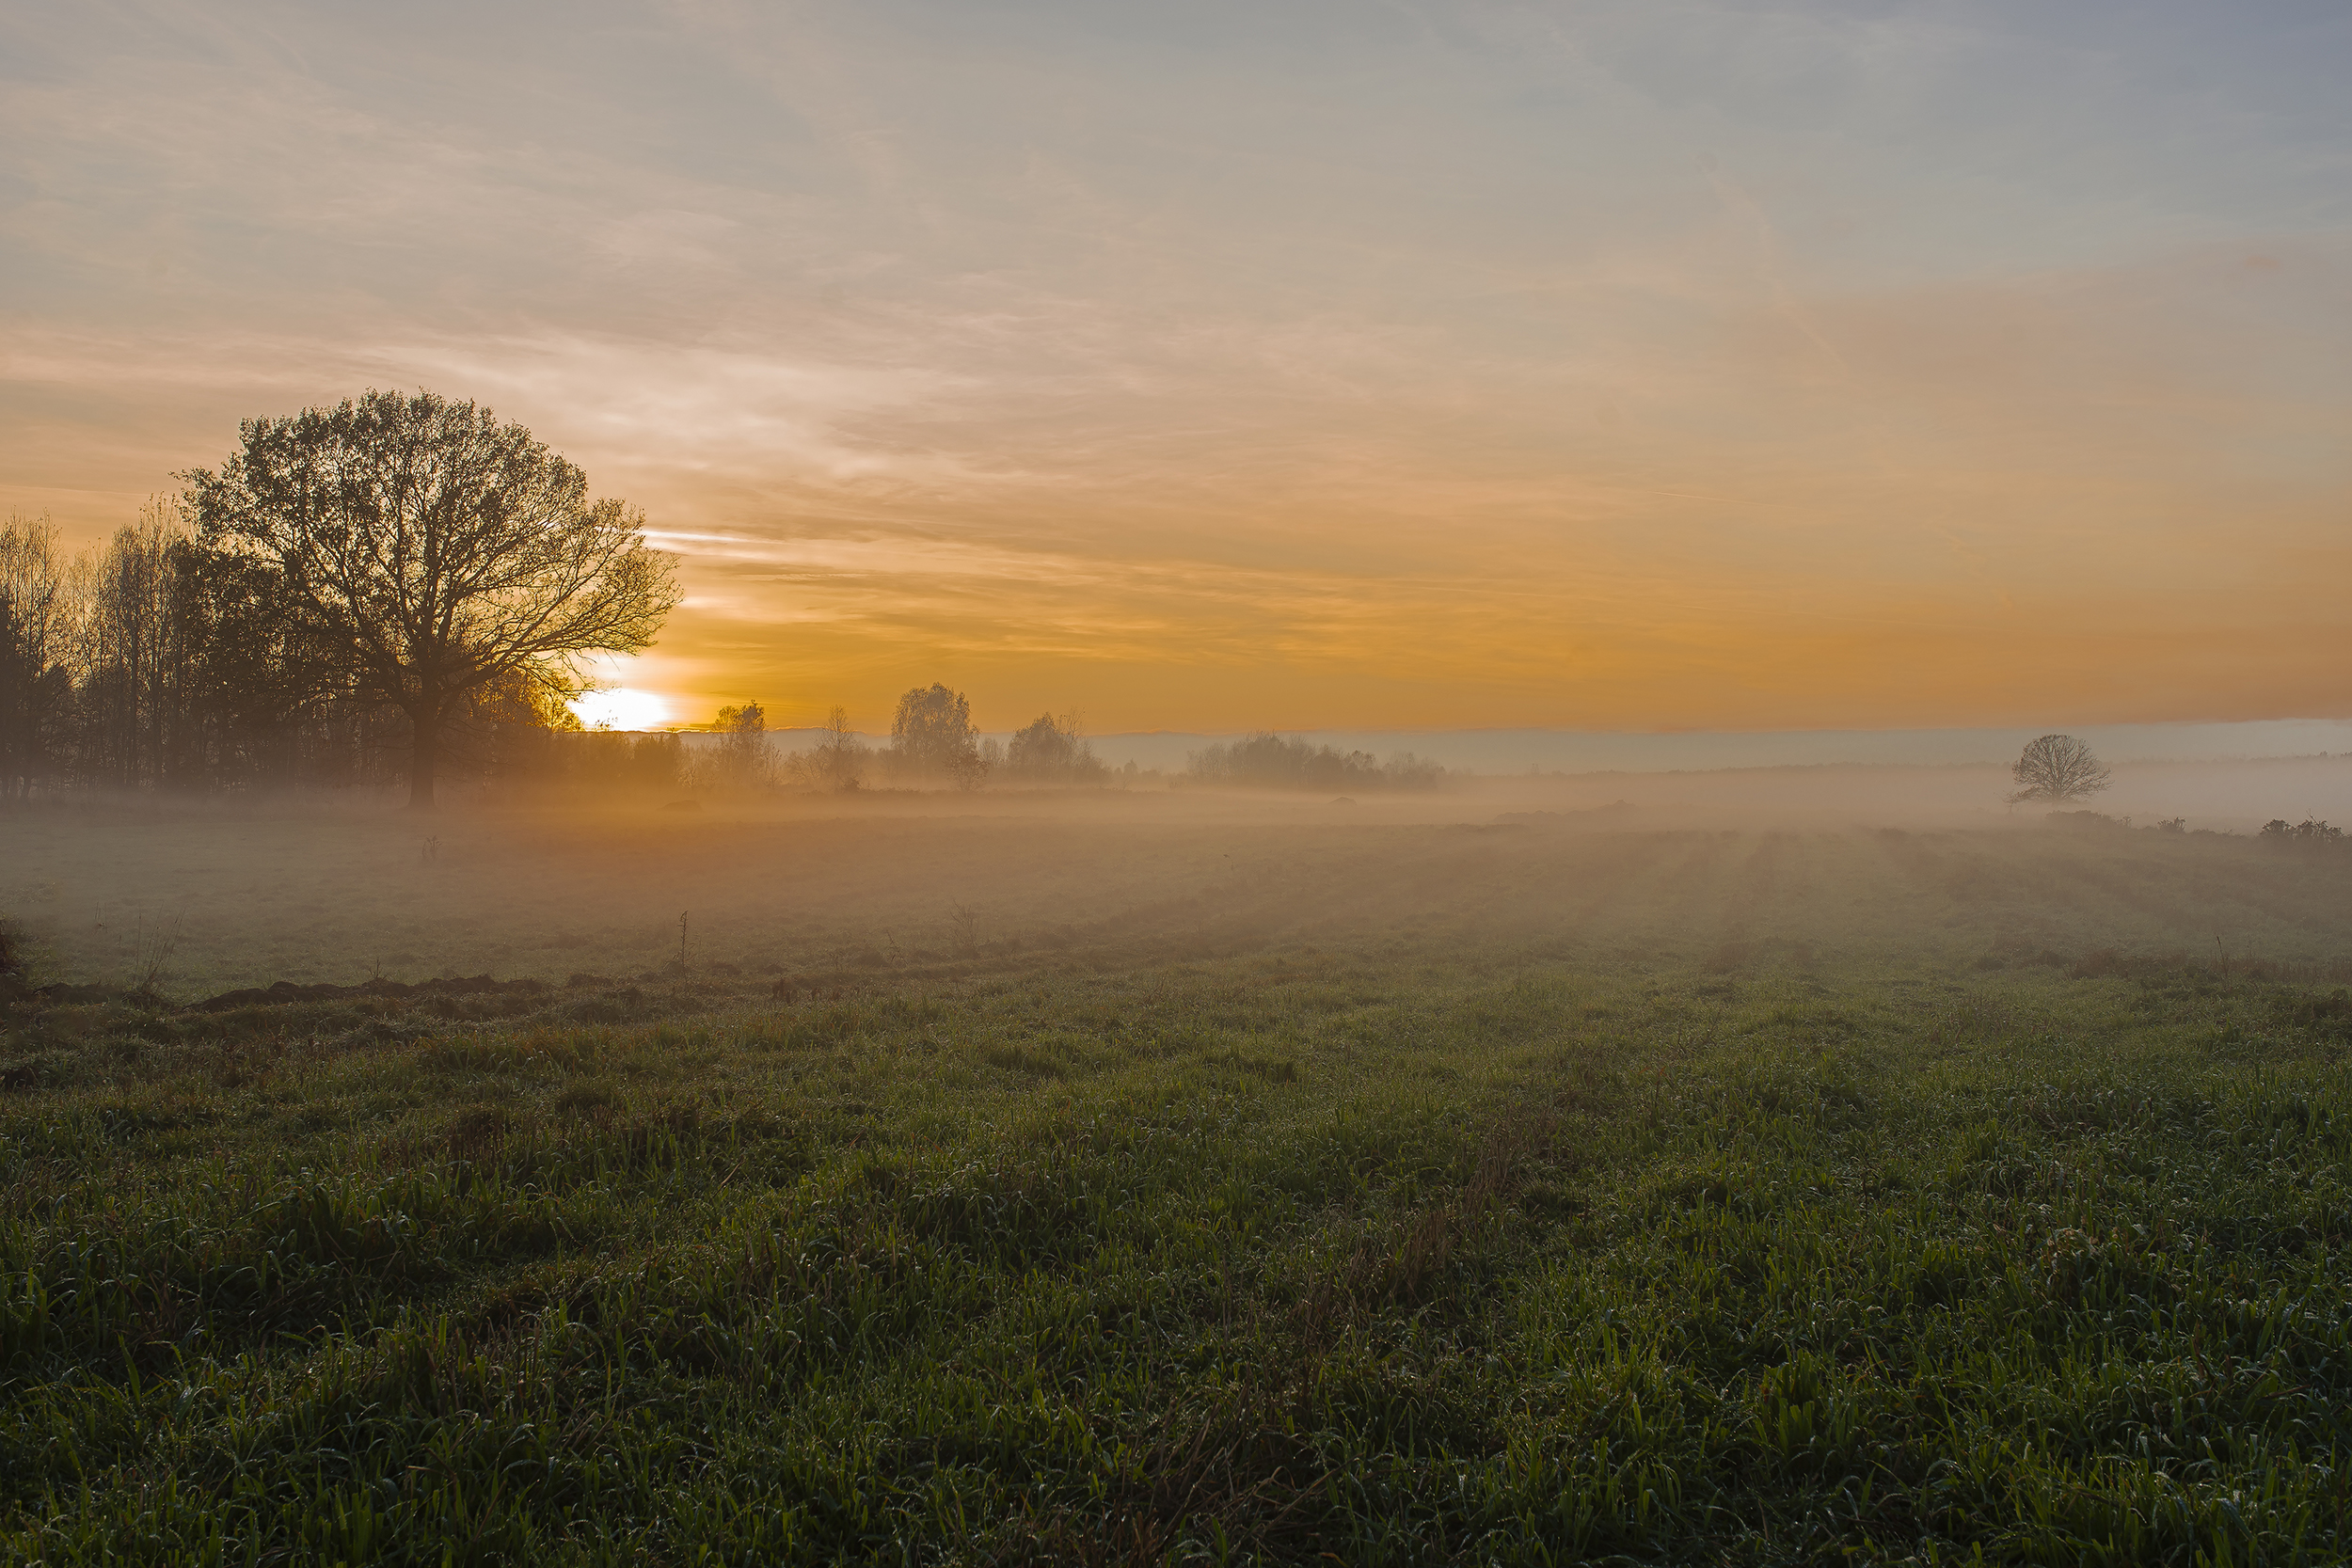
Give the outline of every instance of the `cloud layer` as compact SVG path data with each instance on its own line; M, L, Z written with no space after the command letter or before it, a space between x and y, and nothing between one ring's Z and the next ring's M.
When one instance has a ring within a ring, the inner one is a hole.
M996 725L1076 705L1104 727L1560 725L1644 728L2075 722L2344 713L2352 631L2339 601L2352 479L2352 135L2336 103L2352 24L2332 7L1727 6L699 5L323 9L299 6L26 8L9 23L0 378L0 499L94 536L233 442L236 421L384 386L427 385L517 417L650 514L684 562L690 602L627 679L698 708L755 696L790 722L844 701L870 727L907 684L949 679Z

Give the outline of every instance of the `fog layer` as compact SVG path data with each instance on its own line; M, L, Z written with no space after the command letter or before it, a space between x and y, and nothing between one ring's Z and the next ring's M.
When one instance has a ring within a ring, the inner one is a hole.
M2352 818L2352 758L2124 767L2094 816L1999 805L2007 776L1994 768L1811 768L1459 781L1434 792L1335 799L1184 789L926 792L646 802L601 809L474 805L423 818L358 800L342 804L51 803L0 813L0 910L27 935L42 980L154 987L183 1000L238 986L487 974L502 978L675 974L740 978L942 973L1011 961L1151 962L1341 942L1407 959L1423 941L1475 942L1505 964L1516 955L1708 960L1724 953L1813 962L1925 948L1961 958L2010 949L2216 950L2303 963L2335 961L2352 927L2352 879L2341 846L2261 838L2265 819Z

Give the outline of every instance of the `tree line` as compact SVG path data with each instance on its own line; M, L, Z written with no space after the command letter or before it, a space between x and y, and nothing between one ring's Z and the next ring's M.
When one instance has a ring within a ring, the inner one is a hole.
M244 422L239 447L216 468L185 471L181 495L158 500L100 549L65 561L48 520L12 516L0 533L0 792L16 796L58 784L203 787L406 782L412 805L430 807L445 763L469 761L496 730L562 722L589 655L642 651L678 600L668 560L645 545L643 515L617 499L590 498L584 474L518 426L468 402L374 391L334 407Z
M591 498L583 473L517 425L469 402L373 390L336 406L242 423L238 447L216 467L182 472L183 491L152 500L137 523L69 560L49 519L11 515L0 528L0 800L70 788L219 790L405 784L412 806L430 807L450 769L519 782L665 790L699 784L853 789L874 784L977 787L990 778L1035 785L1101 785L1113 780L1071 715L1043 714L1004 741L979 736L966 695L937 682L900 698L886 748L868 746L835 707L818 747L787 758L773 753L757 702L721 711L716 750L671 736L582 733L566 705L584 689L583 659L644 649L679 599L667 558L646 546L643 515L619 499ZM1212 746L1191 757L1183 783L1327 790L1432 786L1443 770L1407 754L1384 761L1266 733Z
M814 746L790 754L774 752L763 706L755 702L719 710L715 743L687 760L681 778L685 782L735 789L803 788L853 791L877 785L978 787L990 779L1035 786L1101 786L1121 775L1095 755L1075 714L1043 714L1004 741L979 736L966 694L935 683L905 692L897 706L888 745L873 746L852 728L847 708L833 706ZM1129 763L1123 776L1133 779L1139 770Z
M1301 738L1263 732L1232 741L1216 743L1188 755L1188 782L1205 784L1325 791L1423 790L1437 787L1445 776L1443 767L1408 752L1396 753L1384 761L1363 751L1341 752L1327 745L1318 747Z
M167 497L99 546L68 558L48 520L14 515L0 525L0 796L85 788L213 790L370 786L412 783L415 720L340 662L337 641L292 604L283 568L201 531L184 497ZM1100 787L1140 778L1135 764L1117 769L1097 756L1077 715L1043 713L1004 739L979 736L967 695L940 683L910 689L898 700L886 743L868 742L835 705L811 747L781 752L757 701L719 710L712 738L582 730L564 704L565 686L514 673L472 683L441 709L434 768L517 787L654 794L781 789L848 791L879 787ZM1265 732L1195 752L1177 782L1206 786L1343 791L1434 787L1444 770L1406 752L1386 760Z
M210 790L409 784L420 764L413 714L340 662L337 643L293 606L283 570L192 528L183 498L160 498L103 545L69 558L49 520L12 515L0 525L0 797L78 788ZM976 787L990 777L1030 784L1102 784L1114 771L1095 756L1074 715L1042 715L1005 741L979 737L965 695L940 684L910 690L899 702L887 746L873 746L852 729L846 709L833 708L817 747L797 755L776 754L758 702L719 711L716 744L691 745L681 735L583 731L565 705L565 684L512 671L458 687L441 705L430 768L513 784L664 792L696 787L855 789L882 784Z
M689 761L689 778L717 786L854 790L873 784L951 785L971 790L989 781L1029 786L1097 787L1146 777L1133 761L1116 770L1096 756L1076 715L1043 714L1002 741L978 735L966 695L936 683L906 691L898 704L887 746L870 746L851 729L846 709L834 707L816 745L784 756L769 751L764 710L757 703L719 710L717 747ZM1446 775L1436 762L1404 752L1385 759L1263 732L1193 752L1174 784L1195 786L1321 791L1436 788Z
M176 502L161 500L102 546L68 560L49 521L12 515L0 528L0 797L72 787L187 788L390 783L401 775L409 735L402 715L339 691L325 666L328 657L280 610L280 589L250 560L200 543L183 526ZM491 718L508 692L485 693L478 717Z

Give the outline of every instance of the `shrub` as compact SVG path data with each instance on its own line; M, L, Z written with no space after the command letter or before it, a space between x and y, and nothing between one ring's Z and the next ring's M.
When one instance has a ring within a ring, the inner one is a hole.
M2260 837L2276 842L2295 841L2309 844L2331 844L2341 841L2344 835L2343 830L2331 826L2326 821L2307 818L2299 823L2291 825L2281 817L2268 822L2260 830Z
M1218 743L1190 754L1186 776L1195 784L1328 791L1391 788L1427 789L1436 787L1444 776L1444 768L1408 752L1394 753L1386 763L1360 750L1343 753L1328 745L1316 747L1304 739L1263 732L1233 741Z
M1025 781L1046 784L1101 784L1109 770L1093 753L1075 715L1054 716L1046 713L1012 736L1004 750L1004 767L1009 775Z

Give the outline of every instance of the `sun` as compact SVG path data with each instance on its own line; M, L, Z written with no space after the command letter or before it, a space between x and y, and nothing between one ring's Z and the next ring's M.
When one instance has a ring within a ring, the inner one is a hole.
M668 701L651 692L626 688L615 688L588 691L567 705L584 728L631 731L660 727L669 717Z

